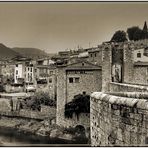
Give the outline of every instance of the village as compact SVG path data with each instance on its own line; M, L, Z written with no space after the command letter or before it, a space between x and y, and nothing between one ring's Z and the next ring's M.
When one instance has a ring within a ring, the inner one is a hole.
M148 88L148 39L144 39L142 40L134 41L116 42L112 41L104 42L96 47L82 48L78 47L78 50L69 50L61 51L51 57L46 56L42 58L33 59L21 56L17 56L8 60L6 59L0 60L0 127L7 127L32 132L41 136L45 136L69 140L73 140L74 136L78 139L81 138L85 138L80 142L89 146L147 146L148 142L148 105L147 100L148 96L147 92ZM2 120L8 120L9 123L9 119L16 119L14 124L5 124ZM27 120L35 122L33 126L24 127L28 124ZM63 128L67 129L67 132L59 132L57 128ZM44 123L44 129L42 126L40 123Z

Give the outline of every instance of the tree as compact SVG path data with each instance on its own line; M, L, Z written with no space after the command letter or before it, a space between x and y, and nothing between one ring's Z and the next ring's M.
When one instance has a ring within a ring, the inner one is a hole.
M147 32L148 30L146 20L144 23L143 31Z
M140 30L141 29L137 26L134 26L129 28L128 27L127 32L129 40L134 40L134 36L135 32Z
M135 31L133 38L134 41L137 41L145 38L145 36L144 32L140 29L139 29Z
M67 118L71 118L73 117L73 113L74 113L78 116L76 117L79 117L79 114L82 113L90 113L90 96L84 93L82 94L75 95L72 101L67 103L66 105L65 103L65 117Z
M138 26L134 26L129 28L128 27L127 32L129 40L134 40L135 41L144 39L148 38L148 33L145 29L147 28L145 27L143 28L146 28L142 30L142 28L141 30Z
M127 41L126 33L124 31L118 30L120 31L116 31L111 39L111 41L119 42L123 42Z

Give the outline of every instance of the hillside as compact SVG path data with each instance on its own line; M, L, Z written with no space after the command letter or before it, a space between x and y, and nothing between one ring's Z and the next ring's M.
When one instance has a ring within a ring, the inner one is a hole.
M15 50L14 51L20 54L25 57L36 59L46 57L48 56L48 54L42 50L35 48L22 48L16 47L11 49Z
M18 55L20 54L15 51L8 47L7 47L1 43L0 44L0 60L4 60L13 58Z

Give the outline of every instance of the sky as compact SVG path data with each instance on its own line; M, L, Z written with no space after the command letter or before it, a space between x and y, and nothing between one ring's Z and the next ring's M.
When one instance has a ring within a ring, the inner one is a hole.
M57 52L69 49L75 49L75 50L79 47L85 48L94 47L100 44L105 41L109 41L114 33L118 30L122 30L126 31L128 27L137 26L143 29L144 21L148 21L148 2L109 2L0 2L0 43L2 43L9 47L29 47L38 48L43 50L49 53L57 53Z

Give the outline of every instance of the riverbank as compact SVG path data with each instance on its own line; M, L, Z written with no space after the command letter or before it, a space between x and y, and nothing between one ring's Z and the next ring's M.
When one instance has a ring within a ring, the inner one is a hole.
M0 120L0 135L13 138L19 139L19 140L18 144L16 139L14 145L11 141L11 143L9 143L9 140L4 141L3 139L0 139L0 145L5 146L11 146L9 145L18 146L27 146L31 144L36 145L47 145L51 144L57 146L57 143L59 147L62 144L70 145L77 144L84 146L89 146L89 144L87 144L87 140L84 136L82 139L84 139L79 141L76 137L79 137L74 134L69 133L65 132L65 129L58 126L54 124L52 125L49 124L48 120L43 121L29 120L19 119L15 118L1 117Z

